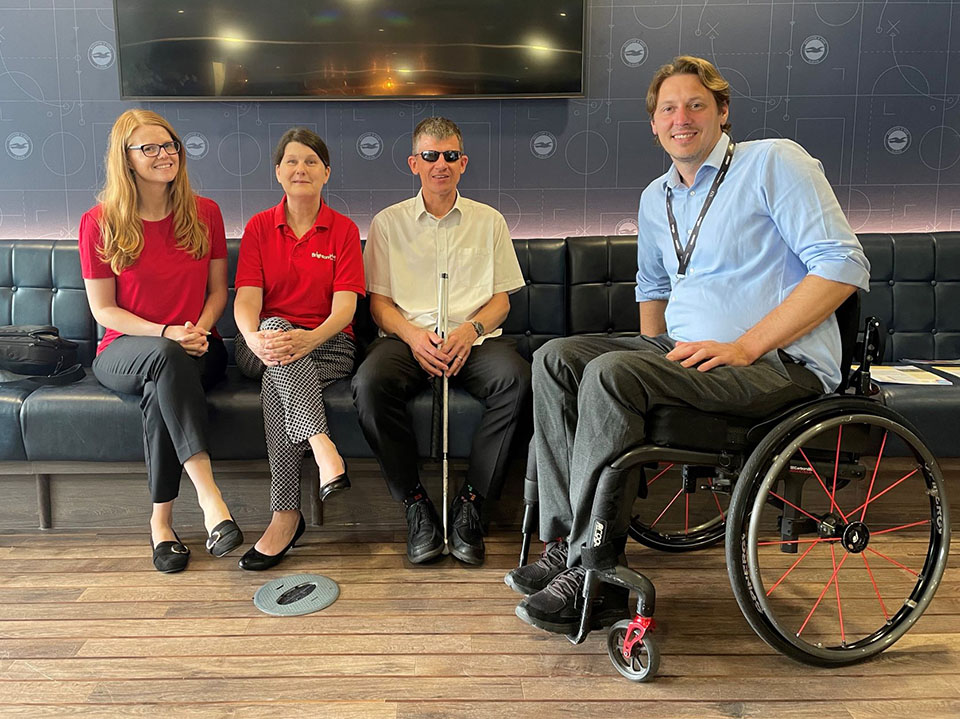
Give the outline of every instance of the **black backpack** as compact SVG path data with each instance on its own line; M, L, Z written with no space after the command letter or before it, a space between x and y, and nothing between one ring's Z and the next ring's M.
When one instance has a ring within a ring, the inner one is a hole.
M83 368L77 361L77 343L59 337L59 330L53 326L31 325L0 326L0 384L8 385L14 383L21 385L61 385L77 381L86 375Z

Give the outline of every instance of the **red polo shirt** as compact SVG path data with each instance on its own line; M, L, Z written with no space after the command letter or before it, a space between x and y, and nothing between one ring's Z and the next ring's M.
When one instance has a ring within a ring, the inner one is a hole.
M353 221L322 203L314 225L298 239L285 221L285 196L279 205L254 215L247 224L241 241L235 287L253 286L263 288L263 302L259 318L278 316L306 329L314 329L327 319L331 311L334 291L351 291L362 297L365 293L362 256L358 229ZM353 321L343 330L353 338Z
M160 221L143 221L144 247L137 261L117 275L101 260L98 251L102 244L99 220L101 209L99 205L86 212L81 218L78 241L83 277L87 279L114 278L116 283L116 305L146 320L161 324L183 324L187 321L197 322L205 304L210 260L226 258L227 252L223 220L218 204L208 198L196 197L198 216L207 228L211 251L198 260L177 247L172 214ZM98 354L122 333L108 327L97 349Z

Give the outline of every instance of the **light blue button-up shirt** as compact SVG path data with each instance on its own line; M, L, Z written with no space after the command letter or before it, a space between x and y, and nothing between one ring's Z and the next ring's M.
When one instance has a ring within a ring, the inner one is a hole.
M677 277L678 262L666 215L666 187L673 189L673 208L681 243L684 247L722 160L730 139L724 133L687 189L674 166L642 192L639 208L637 301L668 300L665 317L668 335L678 341L735 341L781 303L808 273L868 290L869 264L824 175L821 164L792 140L770 139L738 143L727 175L702 223L698 240L685 276ZM818 376L828 392L840 383L840 336L834 316L784 349Z

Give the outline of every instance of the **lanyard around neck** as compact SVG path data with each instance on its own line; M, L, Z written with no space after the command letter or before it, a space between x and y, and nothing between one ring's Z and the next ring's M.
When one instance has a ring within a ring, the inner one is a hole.
M692 230L691 230L685 247L681 245L676 222L672 207L673 188L667 187L666 194L666 210L674 247L678 261L678 268L677 277L680 278L684 276L697 241L702 222L720 186L724 180L731 163L736 143L730 141L722 162L709 191Z

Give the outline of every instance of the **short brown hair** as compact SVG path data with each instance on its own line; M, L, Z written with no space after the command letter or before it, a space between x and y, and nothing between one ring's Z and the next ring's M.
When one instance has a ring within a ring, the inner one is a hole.
M437 116L426 118L417 125L413 133L412 142L412 152L416 153L420 138L426 135L440 140L453 136L457 137L460 151L463 152L463 143L461 131L457 125L452 121L446 118Z
M653 118L657 104L659 91L663 82L669 77L680 74L688 74L697 75L701 83L711 91L720 110L730 105L730 85L722 76L714 65L707 60L692 56L678 56L671 62L660 67L655 74L648 89L646 97L646 106L649 115ZM722 132L730 132L731 124L728 119L721 127Z
M274 152L274 165L279 166L282 162L286 146L292 142L297 142L306 146L315 152L326 167L330 168L330 156L329 151L323 140L315 132L303 127L294 127L285 132L279 141Z

